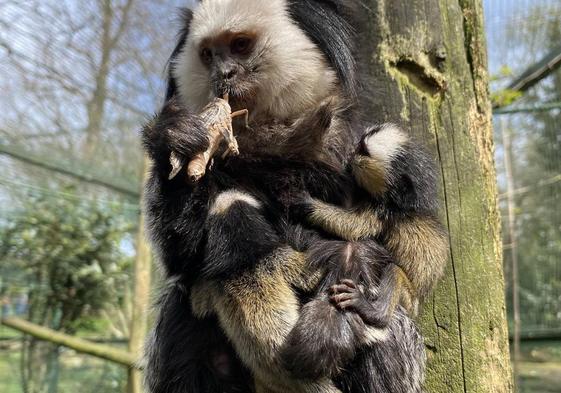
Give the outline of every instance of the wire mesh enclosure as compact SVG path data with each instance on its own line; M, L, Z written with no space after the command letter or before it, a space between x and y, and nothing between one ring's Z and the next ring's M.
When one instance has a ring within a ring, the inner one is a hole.
M57 332L117 350L117 356L135 353L145 331L134 300L139 266L149 271L140 220L141 184L145 168L138 129L162 103L167 62L179 28L177 7L194 3L186 0L0 0L0 213L0 316L20 318ZM497 176L502 221L507 304L518 392L560 392L561 388L561 6L560 0L484 0L494 118ZM0 324L0 391L9 393L120 392L139 392L135 376L122 364L28 336Z
M503 227L504 264L507 287L507 300L513 359L518 378L520 391L558 391L561 387L560 355L561 337L561 70L561 4L557 1L529 1L520 0L512 2L488 0L486 7L490 70L496 106L494 120L499 196Z

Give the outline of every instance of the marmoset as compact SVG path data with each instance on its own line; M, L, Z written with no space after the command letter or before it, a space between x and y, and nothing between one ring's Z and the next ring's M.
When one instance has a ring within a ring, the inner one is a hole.
M420 392L424 362L422 339L412 321L400 307L387 321L384 334L371 338L369 316L356 304L356 312L343 312L330 304L328 289L338 284L359 290L372 302L388 282L397 289L401 281L386 278L387 267L397 264L377 241L378 231L358 240L332 230L341 240L324 240L287 218L293 193L299 203L302 191L333 206L347 205L349 177L345 168L352 162L360 127L352 102L356 97L357 85L350 24L347 20L349 1L228 0L207 0L185 15L185 27L172 60L167 102L160 114L143 131L144 144L155 164L146 189L146 210L152 239L170 281L161 298L160 313L148 344L146 378L149 389L154 392L251 391L255 388L246 376L253 375L257 391L331 391ZM251 128L235 127L241 156L216 161L212 170L196 184L188 184L182 176L169 181L171 152L187 160L208 147L207 131L196 114L213 98L228 93L232 110L249 109ZM305 359L307 350L326 349L319 365L326 370L314 380L298 378L287 371L282 356L294 328L303 322L314 324L309 331L323 331L323 337L316 337L300 348ZM300 294L322 297L320 308L310 308ZM330 254L318 252L320 245L329 245ZM342 300L332 293L331 297L343 309ZM331 228L320 220L314 221L322 228ZM381 326L373 318L375 335ZM324 319L325 312L334 318Z

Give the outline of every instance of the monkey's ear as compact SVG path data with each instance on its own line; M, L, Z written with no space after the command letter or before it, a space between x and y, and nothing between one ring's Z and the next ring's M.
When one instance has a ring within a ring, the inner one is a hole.
M168 101L177 94L177 83L173 75L172 69L174 61L177 57L185 45L190 29L191 24L193 16L193 11L189 8L180 8L180 15L182 27L179 33L178 41L166 65L167 72L168 78L167 84L166 95L165 100ZM195 3L199 3L197 0Z
M354 14L343 11L343 4L352 0L314 0L302 1L292 0L288 2L291 16L296 23L325 55L331 66L335 70L349 97L356 98L358 83L357 66L355 56L355 49L356 33L354 27Z

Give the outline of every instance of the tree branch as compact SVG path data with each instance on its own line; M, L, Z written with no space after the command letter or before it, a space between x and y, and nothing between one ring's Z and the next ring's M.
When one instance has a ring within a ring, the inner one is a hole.
M506 90L514 92L524 93L548 76L560 67L561 67L561 46L558 46L550 52L539 61L531 66L525 71L508 86ZM500 103L494 103L493 108L497 109L508 105ZM508 103L509 106L513 101Z
M81 353L85 353L90 355L132 368L140 368L135 358L131 353L105 345L95 343L68 335L24 320L16 317L8 317L1 320L2 324L25 334L30 335L40 340L60 345L74 350Z

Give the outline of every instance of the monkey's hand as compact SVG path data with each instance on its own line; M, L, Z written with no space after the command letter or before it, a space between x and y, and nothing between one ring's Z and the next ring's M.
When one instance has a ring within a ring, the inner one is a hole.
M386 311L383 305L376 301L374 302L370 301L353 280L345 279L338 284L332 286L329 290L330 300L337 308L341 310L354 312L359 315L365 324L382 329L387 327L390 321L391 314Z
M172 152L180 160L186 162L199 153L204 151L208 148L209 144L208 132L201 118L197 115L189 113L179 102L175 97L167 101L160 113L151 120L144 128L142 132L143 144L148 155L154 160L156 169L167 177L172 169L170 162L170 156Z

